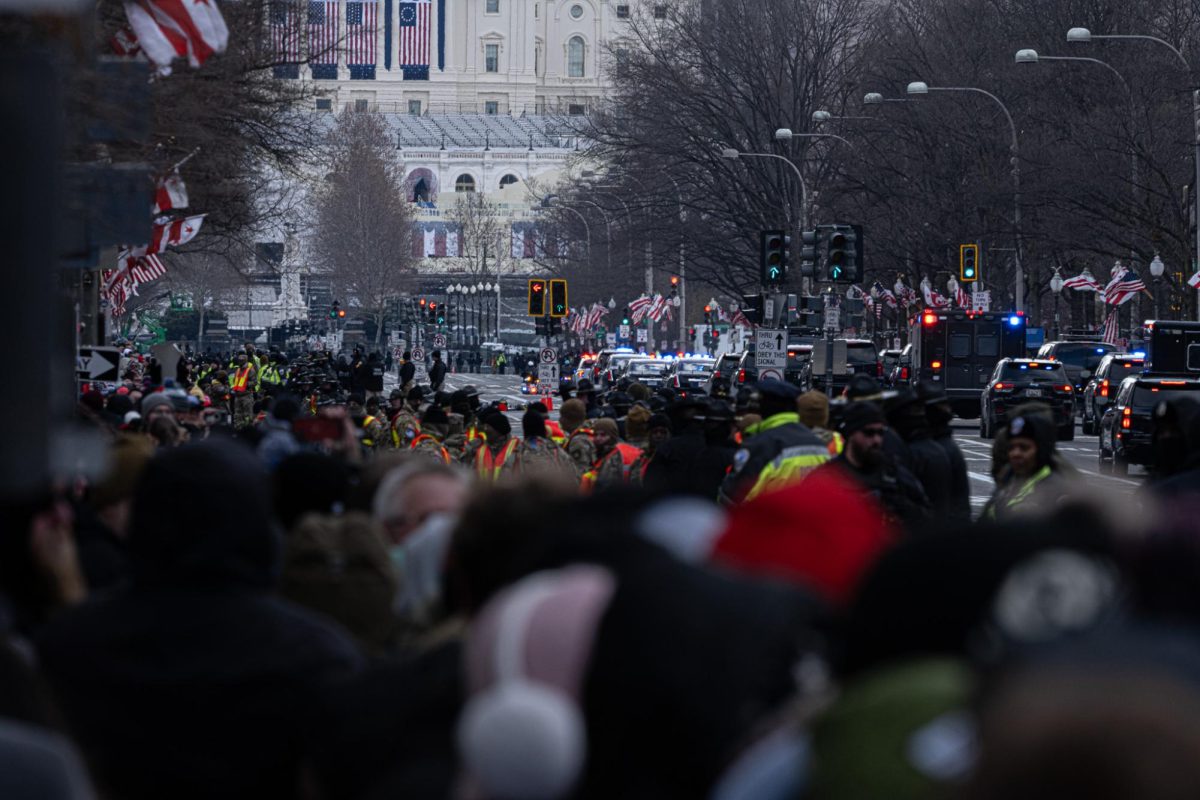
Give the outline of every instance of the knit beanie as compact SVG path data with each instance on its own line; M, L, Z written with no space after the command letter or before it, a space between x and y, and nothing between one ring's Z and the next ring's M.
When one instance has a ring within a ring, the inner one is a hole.
M797 401L798 411L800 422L810 428L828 428L829 420L829 400L823 392L812 390L801 395Z
M619 430L616 421L610 418L602 418L596 420L592 427L594 431L599 432L603 431L609 434L614 440L619 438Z
M636 405L631 408L626 417L626 431L627 437L631 440L637 440L645 438L648 433L648 423L651 413L647 407Z

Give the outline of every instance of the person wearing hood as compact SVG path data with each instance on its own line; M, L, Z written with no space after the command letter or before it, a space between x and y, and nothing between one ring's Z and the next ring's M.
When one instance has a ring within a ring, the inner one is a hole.
M421 420L421 432L413 441L410 447L411 452L449 465L452 460L449 450L443 444L449 433L450 422L449 417L441 407L436 405L431 405L425 410Z
M499 478L501 472L517 447L517 442L511 435L511 424L504 413L494 408L489 408L480 413L479 418L486 438L483 445L475 451L474 466L479 479L493 481Z
M267 477L255 457L232 442L209 441L166 451L150 461L135 490L129 533L132 584L96 597L51 621L35 640L42 668L105 796L125 798L256 798L297 796L306 749L306 716L323 685L355 674L362 666L362 657L344 632L271 594L280 570L280 541L271 517ZM220 520L187 511L186 497L219 498L233 513Z
M970 520L970 489L965 458L954 439L950 424L953 417L953 412L944 388L939 382L921 381L917 388L917 394L923 401L931 439L940 446L948 459L950 470L950 500L947 512L955 522L965 522Z
M294 396L286 395L274 399L270 412L261 424L263 435L257 446L257 454L268 470L273 470L281 461L300 450L300 445L292 431L292 423L300 415L300 403Z
M1039 414L1014 416L1007 427L1007 446L1008 462L1003 471L1003 480L997 480L995 492L982 513L982 519L1001 521L1050 509L1065 495L1065 478L1056 468L1055 452L1057 429L1053 420Z
M887 420L890 427L897 432L906 445L910 456L910 470L921 483L936 515L940 517L948 513L953 499L951 495L951 472L949 459L942 447L932 440L923 403L915 392L903 389L887 408Z

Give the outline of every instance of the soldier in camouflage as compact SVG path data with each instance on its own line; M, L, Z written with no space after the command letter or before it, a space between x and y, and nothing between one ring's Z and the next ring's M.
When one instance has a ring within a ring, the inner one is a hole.
M564 480L575 486L576 473L573 462L563 447L557 443L548 435L545 416L536 409L528 409L521 420L524 439L520 441L512 455L505 463L502 471L504 475L524 477L535 476L545 479Z
M581 399L572 399L563 403L560 409L560 424L567 436L566 450L574 465L577 475L581 476L590 469L596 458L592 430L586 423L586 407Z
M442 442L449 432L449 419L444 410L438 405L430 405L424 412L421 419L421 431L413 440L410 446L410 451L419 457L434 460L446 464L450 464L452 460L449 452Z
M414 386L408 393L405 404L392 420L391 427L391 438L393 446L406 451L421 432L421 426L419 421L420 407L423 397L423 390L418 386Z

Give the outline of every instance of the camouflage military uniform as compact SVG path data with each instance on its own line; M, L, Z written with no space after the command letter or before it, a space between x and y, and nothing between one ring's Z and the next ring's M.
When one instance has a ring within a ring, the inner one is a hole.
M406 405L394 418L391 425L391 446L406 450L421 432L421 427L419 421L419 414Z
M446 447L431 433L426 432L419 435L415 438L410 446L410 451L415 455L447 464L451 462L451 457Z
M565 448L573 463L577 474L581 476L585 472L591 468L596 459L595 448L591 430L586 424L572 432L568 438Z
M624 483L624 465L619 451L614 447L608 454L600 458L599 462L588 466L595 472L594 485L599 486L610 486Z
M503 474L526 476L536 475L560 478L564 475L575 475L574 463L563 447L547 437L525 438L518 445L511 458L506 461L502 470Z
M363 427L363 437L364 443L373 448L382 449L391 446L388 424L386 418L378 416L368 416L369 422L365 423Z

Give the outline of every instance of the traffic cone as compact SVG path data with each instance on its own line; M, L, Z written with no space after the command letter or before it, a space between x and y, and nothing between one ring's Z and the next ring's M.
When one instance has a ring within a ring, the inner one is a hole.
M554 406L553 395L547 393L542 401L546 407L548 411L554 411Z

